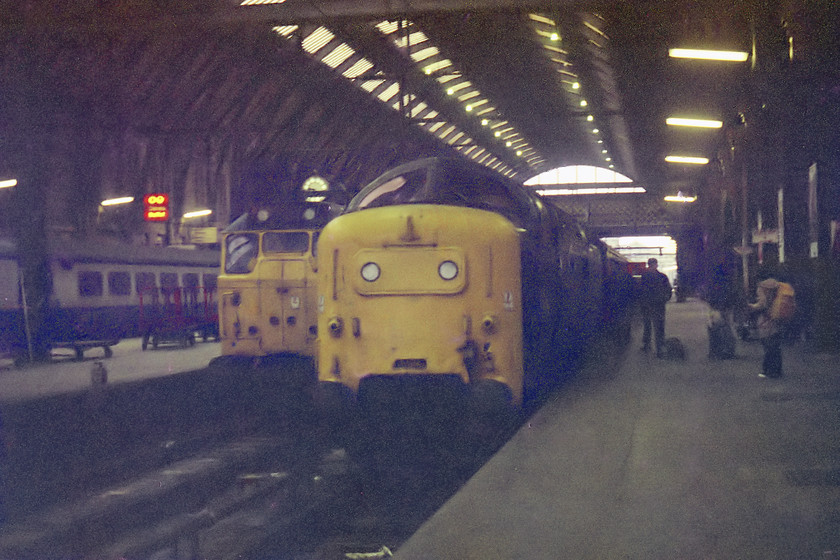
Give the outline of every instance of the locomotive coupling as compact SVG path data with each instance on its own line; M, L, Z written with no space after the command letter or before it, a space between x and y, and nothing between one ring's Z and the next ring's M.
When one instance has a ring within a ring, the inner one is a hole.
M342 335L344 326L343 320L339 317L331 317L328 322L328 329L330 333L334 338L338 338Z

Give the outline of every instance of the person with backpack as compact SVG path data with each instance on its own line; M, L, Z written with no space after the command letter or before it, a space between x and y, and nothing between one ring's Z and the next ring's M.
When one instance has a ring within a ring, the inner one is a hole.
M782 351L781 346L784 324L792 318L795 311L794 291L791 285L786 282L782 282L765 273L759 275L755 302L748 304L751 311L758 314L757 322L758 336L762 343L764 351L762 370L758 377L777 378L782 378Z

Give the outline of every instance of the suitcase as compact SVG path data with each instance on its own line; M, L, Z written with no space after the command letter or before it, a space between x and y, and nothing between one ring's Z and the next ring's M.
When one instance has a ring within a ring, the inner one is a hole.
M666 359L682 361L686 359L686 351L685 347L679 338L675 337L670 337L665 339L661 350L662 352L661 358L662 357Z

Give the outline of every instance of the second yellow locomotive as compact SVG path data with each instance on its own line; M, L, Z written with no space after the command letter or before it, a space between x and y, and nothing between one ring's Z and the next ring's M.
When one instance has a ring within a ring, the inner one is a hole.
M221 355L252 359L284 354L314 357L316 352L316 256L317 238L323 224L333 216L333 208L326 204L289 204L284 213L261 220L251 220L245 224L233 223L223 239L222 273L218 278Z

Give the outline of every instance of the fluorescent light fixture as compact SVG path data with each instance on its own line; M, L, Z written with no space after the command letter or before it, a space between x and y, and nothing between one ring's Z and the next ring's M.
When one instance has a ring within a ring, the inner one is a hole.
M17 185L17 180L15 179L9 179L7 180L0 180L0 189L5 188L9 188L13 187Z
M592 187L590 188L566 189L565 188L536 190L536 192L543 196L583 195L604 194L629 194L646 193L645 187Z
M707 50L699 49L674 48L669 50L669 56L676 58L684 58L706 60L741 62L748 60L748 53L740 51Z
M285 0L243 0L240 4L240 6L259 5L276 4L280 4L285 2Z
M116 198L108 199L102 201L100 204L103 206L108 206L126 204L130 203L134 201L134 197L120 197Z
M684 196L680 191L677 195L673 195L665 196L664 199L666 201L673 202L690 203L696 201L697 197L695 196Z
M696 164L703 165L709 162L708 158L703 157L685 156L676 156L673 155L665 157L665 161L672 163Z
M666 124L671 126L697 127L702 128L721 128L723 123L718 120L697 119L687 118L670 117L666 119Z
M200 217L210 215L213 211L209 209L204 209L202 210L193 211L182 214L184 219L188 219Z

